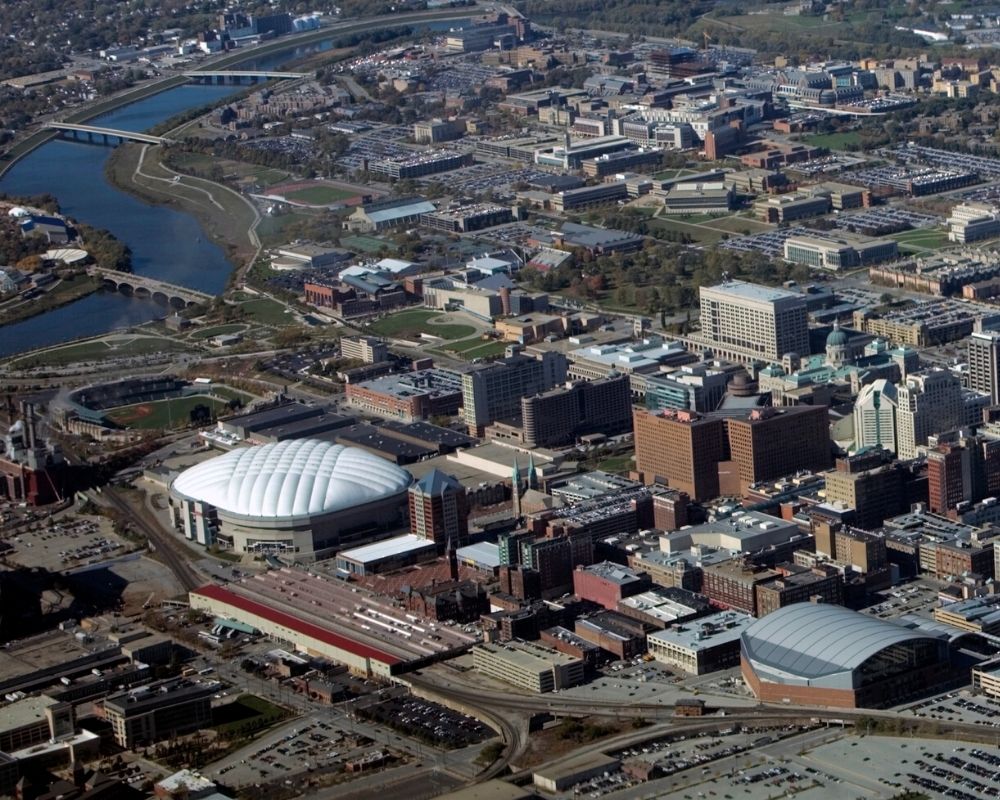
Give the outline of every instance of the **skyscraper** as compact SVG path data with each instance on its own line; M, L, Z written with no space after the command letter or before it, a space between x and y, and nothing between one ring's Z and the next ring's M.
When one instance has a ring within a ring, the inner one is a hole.
M886 449L896 454L897 448L896 421L898 402L897 390L894 384L884 379L880 379L862 387L856 400L853 413L856 449L869 448Z
M1000 400L1000 333L992 331L971 333L968 346L969 388L989 394L992 403L997 404Z
M741 281L730 280L716 286L700 288L700 313L701 337L715 349L717 355L745 362L755 359L779 362L785 353L810 354L806 302L803 295L782 289L761 286Z
M917 447L927 444L928 435L955 428L961 424L963 409L961 383L950 371L937 369L908 376L898 387L897 434L897 456L902 459L911 459L917 457Z
M464 543L468 536L468 504L465 489L458 480L437 469L433 470L409 487L409 513L412 532L443 546L450 540L456 546Z

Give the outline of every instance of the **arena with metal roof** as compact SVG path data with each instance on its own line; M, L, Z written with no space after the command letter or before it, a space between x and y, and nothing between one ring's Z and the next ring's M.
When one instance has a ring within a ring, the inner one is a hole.
M366 451L315 439L298 439L235 450L187 469L175 479L169 491L175 526L191 539L207 545L215 544L239 553L250 552L286 555L297 561L331 556L337 549L380 538L405 522L406 493L413 476L394 464Z
M876 707L894 704L937 685L946 678L949 666L949 646L946 638L911 629L835 605L803 602L781 608L751 624L741 635L741 662L744 679L757 697L763 701L839 707Z

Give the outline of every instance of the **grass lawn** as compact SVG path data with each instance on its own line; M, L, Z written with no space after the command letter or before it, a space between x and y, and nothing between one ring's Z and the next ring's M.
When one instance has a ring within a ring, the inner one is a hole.
M304 218L304 216L293 212L276 216L263 216L257 227L256 232L262 243L268 246L276 245L285 243L288 239L284 230L290 225Z
M773 13L765 14L752 14L719 18L722 23L748 30L758 30L782 32L803 32L828 33L844 25L838 21L829 22L818 16L802 15L786 16L779 10Z
M803 143L813 146L826 148L832 150L844 150L851 146L858 146L860 143L860 133L856 131L851 131L840 133L814 135L802 137Z
M261 729L288 717L288 711L256 695L244 694L234 701L213 709L213 727L220 735L229 736L248 728Z
M301 202L313 205L328 205L355 196L355 193L331 186L325 185L316 185L291 192L284 195L288 200Z
M285 313L286 309L282 304L268 298L259 298L261 299L250 300L240 304L240 308L255 321L265 325L276 326L282 326L290 324L294 319L292 315Z
M225 403L205 395L197 395L163 400L120 407L108 412L107 417L114 422L124 427L151 430L183 427L190 423L190 411L198 405L207 405L213 409L216 416L228 410Z
M631 455L622 455L620 456L613 456L601 461L598 465L596 469L611 473L623 473L631 470L634 465L633 459Z
M653 174L654 179L659 180L671 180L696 174L697 174L695 170L683 169L669 169Z
M218 165L226 176L234 176L238 178L252 177L265 187L287 181L290 176L289 172L243 162L217 158L200 153L188 152L183 152L176 157L178 166L181 171L189 170L205 173L214 166Z
M458 353L462 353L480 347L488 342L478 337L467 339L459 341L454 341L448 344L445 349L451 352Z
M936 249L944 247L949 244L947 232L932 228L924 228L905 231L889 235L898 242L901 248L922 249Z
M165 352L180 352L188 349L181 343L172 340L152 337L112 338L108 341L100 340L90 341L58 348L20 358L13 364L17 369L27 366L63 366L74 363Z
M675 231L688 234L696 242L704 244L715 244L723 237L724 232L701 225L697 225L666 217L659 217L649 220L650 235L655 237L660 233L665 233L669 231Z
M744 235L744 231L748 231L752 234L760 233L765 231L774 230L775 226L746 217L730 217L717 220L712 223L712 227L735 234Z
M191 334L191 339L196 340L202 340L225 334L238 332L246 330L247 325L240 323L234 323L230 324L220 325L198 330Z
M454 340L467 337L476 333L476 329L470 325L445 323L441 324L434 324L429 321L438 318L446 320L447 316L438 311L418 310L410 310L395 314L378 321L370 326L370 331L380 335L399 338L418 339L421 333L425 333L448 340Z
M486 358L501 355L505 352L507 346L507 342L497 341L490 341L473 348L467 349L461 352L462 357L469 360L477 358Z
M244 402L247 402L254 398L247 393L227 386L217 385L213 385L211 389L212 393L227 400L238 399Z

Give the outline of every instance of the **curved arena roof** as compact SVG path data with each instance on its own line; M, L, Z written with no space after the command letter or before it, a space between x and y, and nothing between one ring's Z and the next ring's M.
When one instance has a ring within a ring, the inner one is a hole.
M757 672L770 679L812 683L850 673L871 657L891 645L933 638L925 634L835 605L802 602L781 608L752 623L742 634L742 651Z
M410 474L389 461L362 450L313 439L301 439L235 450L187 469L173 481L171 489L176 493L211 505L222 511L243 516L274 519L324 514L369 503L405 491L412 479Z

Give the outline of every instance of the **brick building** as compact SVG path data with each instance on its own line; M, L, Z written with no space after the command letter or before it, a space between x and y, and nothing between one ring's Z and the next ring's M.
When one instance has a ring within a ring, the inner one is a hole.
M577 597L595 602L607 609L614 610L622 599L645 591L653 585L648 575L614 563L606 561L588 566L578 566L573 573L573 591Z
M636 454L636 468L646 484L661 483L685 493L696 502L712 499L719 495L718 463L728 457L725 422L721 418L703 416L693 411L668 409L657 412L636 409L633 415L634 434Z

